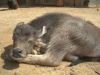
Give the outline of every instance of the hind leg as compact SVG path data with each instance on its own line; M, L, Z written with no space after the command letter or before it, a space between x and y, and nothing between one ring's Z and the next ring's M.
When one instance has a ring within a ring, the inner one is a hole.
M82 60L78 58L78 59L72 61L70 65L69 64L70 67L78 64L84 61Z
M71 61L76 60L80 57L70 54L66 54L64 58L64 60Z
M64 58L64 60L71 61L71 64L69 65L70 67L78 64L82 62L82 60L77 56L70 54L66 54Z

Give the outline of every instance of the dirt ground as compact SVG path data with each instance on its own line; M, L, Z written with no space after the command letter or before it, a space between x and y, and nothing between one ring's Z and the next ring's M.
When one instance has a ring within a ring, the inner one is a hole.
M60 66L56 67L51 67L35 65L31 65L22 63L19 64L15 62L11 62L6 59L6 55L11 48L12 42L12 36L13 30L18 22L23 22L27 23L33 19L46 13L51 12L62 12L70 14L74 16L76 16L81 18L85 20L91 21L92 23L100 28L100 10L97 11L97 9L93 7L87 8L77 8L61 7L29 7L23 6L25 7L21 7L16 10L7 10L7 8L5 7L0 7L0 75L100 75L100 62L85 62L72 67L68 67L68 66L70 63L71 62L67 62L65 61L61 62Z

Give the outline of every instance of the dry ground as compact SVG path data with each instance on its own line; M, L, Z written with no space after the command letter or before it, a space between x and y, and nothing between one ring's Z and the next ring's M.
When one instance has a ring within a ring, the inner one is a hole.
M92 7L93 8L77 8L61 7L23 7L16 10L5 10L8 8L2 7L0 9L0 75L100 75L100 63L98 62L88 62L82 63L73 67L69 67L67 66L71 63L69 62L63 62L59 65L61 66L55 67L50 67L34 65L24 64L23 63L19 64L15 62L11 62L7 60L5 56L8 51L10 50L12 42L12 33L14 28L18 22L22 22L22 21L26 23L35 18L49 12L62 12L70 14L74 16L77 16L83 18L84 20L88 20L90 21L97 26L100 27L100 9L98 12L97 9Z

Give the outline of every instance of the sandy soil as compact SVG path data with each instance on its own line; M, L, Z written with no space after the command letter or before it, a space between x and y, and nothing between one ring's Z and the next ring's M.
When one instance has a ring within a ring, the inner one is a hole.
M7 10L7 8L3 7L1 7L0 10L0 75L100 75L100 62L85 62L72 67L68 67L68 64L69 66L70 62L64 62L66 61L61 62L60 66L56 67L49 67L36 65L22 64L24 63L19 64L15 62L11 62L7 60L5 55L6 55L11 48L12 40L12 36L13 30L16 25L18 22L22 22L22 21L26 23L37 17L49 12L62 12L70 14L74 16L77 16L83 18L84 20L88 20L90 21L97 26L100 27L100 10L97 11L97 9L93 7L91 8L77 8L61 7L22 7L16 10Z

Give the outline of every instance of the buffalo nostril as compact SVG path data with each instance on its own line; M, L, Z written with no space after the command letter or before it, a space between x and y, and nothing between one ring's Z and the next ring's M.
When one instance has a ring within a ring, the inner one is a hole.
M22 53L22 50L18 48L14 48L16 49L13 49L13 53L16 54Z
M17 51L20 53L22 53L22 50Z

